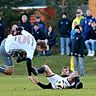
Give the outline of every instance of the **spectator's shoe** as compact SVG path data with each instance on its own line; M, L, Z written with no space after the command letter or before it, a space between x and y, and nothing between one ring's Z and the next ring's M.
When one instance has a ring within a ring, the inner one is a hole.
M93 50L92 53L90 55L92 58L95 54L95 53Z
M83 83L81 82L79 82L77 83L75 88L78 89L84 88L83 87Z
M87 56L91 56L92 55L88 53Z
M96 54L90 54L91 58L92 57Z
M38 75L38 72L36 68L32 67L31 70L32 72L35 76Z
M64 53L61 53L61 55L64 55Z

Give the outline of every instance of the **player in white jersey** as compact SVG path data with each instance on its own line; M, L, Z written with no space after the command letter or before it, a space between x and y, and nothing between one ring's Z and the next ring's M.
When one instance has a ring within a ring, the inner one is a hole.
M46 89L61 89L70 88L74 88L78 89L83 88L83 84L84 83L80 82L80 78L77 71L71 73L70 74L69 69L64 67L62 70L61 75L62 76L60 76L53 72L52 71L49 67L48 65L44 65L37 69L38 73L39 74L40 74L44 73L46 76L49 82L49 84L47 85L41 83L37 78L32 76L31 79L32 82L35 83L41 87L41 88ZM66 75L68 77L63 77ZM68 69L67 71L64 70Z
M12 29L10 36L9 34L7 38L2 41L0 48L0 52L2 56L4 63L4 65L2 66L0 66L0 72L5 74L7 75L11 75L14 67L13 64L13 59L12 61L13 57L12 59L13 54L15 54L16 52L17 56L16 54L17 58L17 63L21 62L22 61L26 61L27 69L28 69L28 73L29 77L30 77L32 73L36 75L36 69L35 71L34 67L31 66L31 61L33 57L34 53L37 48L38 51L42 51L46 49L46 45L45 42L36 42L34 38L31 34L24 30L20 27L16 26L18 25L14 25L13 24ZM24 55L23 57L23 52L24 53L27 53L25 54Z

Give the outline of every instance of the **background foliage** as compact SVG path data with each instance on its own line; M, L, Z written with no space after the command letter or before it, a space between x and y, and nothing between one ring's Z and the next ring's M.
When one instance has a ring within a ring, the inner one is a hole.
M82 4L83 5L87 4L87 0L45 0L45 1L43 0L45 4L49 7L51 7L55 8L57 14L55 18L51 18L47 16L49 15L45 14L45 15L48 19L48 20L47 24L50 25L56 26L57 27L58 20L60 19L61 15L61 13L65 11L66 12L68 17L71 19L75 16L76 9L79 7L82 8ZM14 11L13 12L12 7L24 6L30 4L29 5L32 4L33 1L31 0L0 0L0 14L2 15L5 22L5 27L8 28L6 27L10 28L9 27L12 23L12 22L20 20L21 13L19 12L21 11ZM27 14L31 14L30 13L30 11L27 10L26 12L25 10L25 14L27 12ZM35 11L33 10L32 9L31 13L33 13ZM29 4L29 1L30 2L32 3ZM40 0L37 1L40 2Z

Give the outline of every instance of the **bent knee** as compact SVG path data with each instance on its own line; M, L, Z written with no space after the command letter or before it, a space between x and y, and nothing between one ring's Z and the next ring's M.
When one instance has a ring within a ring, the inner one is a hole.
M48 65L47 66L46 64L42 66L46 69L50 68L48 66Z

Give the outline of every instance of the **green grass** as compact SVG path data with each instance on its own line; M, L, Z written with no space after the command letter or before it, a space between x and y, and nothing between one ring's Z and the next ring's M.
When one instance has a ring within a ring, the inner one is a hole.
M25 62L19 63L21 64L16 64L15 62L15 65L14 72L12 76L6 76L2 74L0 74L0 96L88 96L93 95L91 96L96 96L96 66L96 59L88 57L85 57L85 76L82 78L80 79L82 80L84 84L84 88L79 90L73 89L56 90L46 90L42 89L28 80L27 75L26 66ZM55 72L59 74L60 74L61 70L62 67L65 66L69 66L69 62L70 58L68 56L52 55L54 56L50 56L48 57L44 56L39 58L35 56L35 58L33 60L33 65L36 67L38 67L44 64L48 64L51 68ZM47 79L41 75L39 75L38 78L41 82L48 83ZM0 63L2 63L2 61L0 58Z
M96 77L94 76L86 76L83 78L81 78L84 83L84 88L82 89L71 89L57 90L45 89L45 90L32 83L27 78L27 76L21 75L17 76L17 75L9 77L3 76L1 76L0 79L0 96L91 96L89 95L94 96L96 96L96 84L95 80L96 82ZM47 83L47 82L46 78L44 78L41 76L38 77L40 81Z

